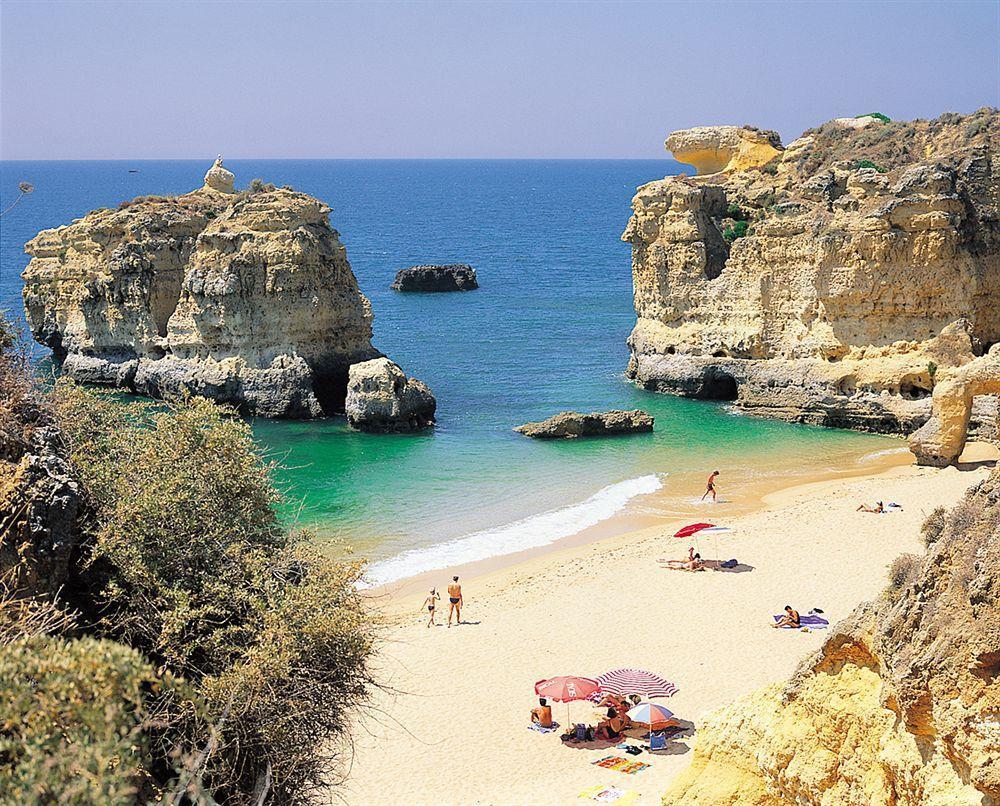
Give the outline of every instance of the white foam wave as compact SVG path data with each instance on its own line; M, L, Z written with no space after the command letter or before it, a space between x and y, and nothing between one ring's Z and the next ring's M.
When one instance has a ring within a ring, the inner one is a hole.
M859 461L864 462L873 461L884 456L910 452L907 446L894 448L881 450L869 453L862 456Z
M659 475L646 475L607 486L582 502L535 515L504 525L468 534L444 543L425 548L411 550L371 565L367 574L370 585L383 584L422 573L546 545L578 533L607 519L623 509L632 498L654 492L662 487Z

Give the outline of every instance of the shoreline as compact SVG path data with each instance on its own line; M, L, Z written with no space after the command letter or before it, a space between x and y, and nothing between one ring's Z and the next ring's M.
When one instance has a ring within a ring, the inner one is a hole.
M723 495L732 494L739 501L723 500L718 503L693 504L689 494L681 495L676 488L696 490L705 485L701 475L692 473L660 474L661 486L659 490L633 498L620 510L592 526L545 544L411 574L366 588L364 593L378 599L408 599L425 596L430 587L444 588L443 581L456 574L463 580L474 580L503 571L553 552L624 537L658 527L665 528L675 521L711 519L725 522L759 510L769 496L784 490L819 482L876 475L892 468L913 465L913 456L904 448L858 453L853 463L841 469L808 468L794 472L766 472L761 476L726 485ZM992 446L971 443L964 460L978 461L977 457L994 457ZM576 505L568 505L552 511L556 513ZM539 513L531 517L543 517L551 513Z
M557 737L525 730L534 681L558 674L597 675L612 668L632 666L659 673L678 686L678 694L662 703L696 729L706 713L764 685L788 678L802 659L820 646L829 631L796 632L769 629L770 614L787 602L804 612L819 606L833 625L886 586L886 569L901 552L923 553L919 524L936 505L953 506L968 487L985 477L997 454L993 447L971 446L961 468L919 468L901 453L858 464L832 477L814 477L764 487L747 511L731 517L732 535L720 539L720 552L749 566L746 573L688 573L663 569L657 559L685 554L688 542L663 538L670 520L619 534L565 540L524 556L507 555L461 571L466 604L462 626L428 629L420 602L426 593L420 577L369 593L382 624L382 640L374 668L384 687L356 725L354 757L346 784L329 796L353 804L367 803L376 791L383 803L571 803L582 790L594 785L614 785L637 792L653 803L690 759L691 736L671 740L667 753L635 757L652 766L630 777L591 764L616 750L611 746L564 747ZM904 511L882 515L854 512L858 503L879 499L903 502ZM595 712L585 703L572 704L571 721L595 722ZM553 717L564 723L567 706L556 703ZM702 541L703 557L714 560L711 542ZM437 621L447 622L447 599Z

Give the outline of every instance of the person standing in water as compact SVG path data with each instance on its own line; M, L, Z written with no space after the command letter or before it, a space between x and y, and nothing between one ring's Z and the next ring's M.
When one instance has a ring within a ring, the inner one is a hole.
M449 600L450 604L448 623L450 629L453 613L457 616L456 622L461 624L461 609L463 602L462 590L460 585L458 576L454 576L453 581L448 587Z
M440 596L436 593L436 589L432 588L428 597L424 601L423 606L425 606L429 612L429 620L426 626L429 627L435 624L436 602L440 600Z
M714 502L716 501L717 495L715 484L715 479L721 473L717 470L712 472L707 481L706 490L701 499L702 502L711 493Z

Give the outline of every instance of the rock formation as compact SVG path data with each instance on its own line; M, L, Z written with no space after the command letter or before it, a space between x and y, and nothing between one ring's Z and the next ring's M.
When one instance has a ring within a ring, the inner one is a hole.
M945 368L965 365L1000 338L1000 161L1000 113L991 108L966 116L947 114L933 121L887 122L869 115L850 125L835 120L808 132L784 148L773 134L745 128L715 127L676 132L666 142L678 158L700 169L696 177L670 177L639 187L623 239L632 245L636 324L630 338L629 376L647 388L696 397L731 400L747 411L789 420L886 432L911 432L928 418L935 381Z
M562 412L540 422L530 422L513 429L531 438L549 439L615 435L645 432L652 432L655 418L639 409L630 411L612 410L607 412L583 414L570 411Z
M417 379L407 377L400 367L387 358L383 357L352 365L349 374L346 401L346 412L349 425L359 430L377 433L399 432L420 430L434 425L436 400L426 385Z
M399 270L391 287L395 291L418 292L444 292L473 290L479 288L475 269L467 264L452 264L448 265L421 265Z
M946 466L959 458L965 447L975 396L1000 394L1000 345L994 345L987 354L959 367L951 368L938 372L932 396L932 409L930 419L920 428L910 436L909 443L919 465Z
M206 174L204 188L176 197L141 197L113 209L96 210L69 225L41 232L25 246L32 259L23 274L25 313L35 339L52 348L65 373L84 382L110 385L153 397L186 393L206 396L236 406L245 413L269 417L309 417L343 411L349 365L380 355L371 343L371 307L360 291L337 232L328 225L329 207L307 195L255 181L247 191L233 192L233 175L221 166L221 157Z
M0 319L0 586L20 596L54 595L67 579L71 561L80 539L76 517L82 508L80 491L49 411L30 383L30 369L13 348L13 341L5 337L5 323Z
M973 488L947 518L930 519L923 529L929 552L922 558L904 554L892 567L889 587L877 602L863 604L835 628L818 653L804 661L789 683L769 686L715 713L698 726L692 762L673 782L662 801L666 806L815 804L838 805L994 804L1000 801L1000 558L1000 468L983 485Z

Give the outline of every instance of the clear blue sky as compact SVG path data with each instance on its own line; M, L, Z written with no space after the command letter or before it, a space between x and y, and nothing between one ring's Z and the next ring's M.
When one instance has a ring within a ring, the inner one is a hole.
M779 130L786 143L804 129L833 117L881 111L895 118L928 117L1000 103L1000 1L930 2L423 3L223 2L58 2L3 0L0 4L0 158L82 158L291 157L658 157L668 131L699 124L748 123Z

